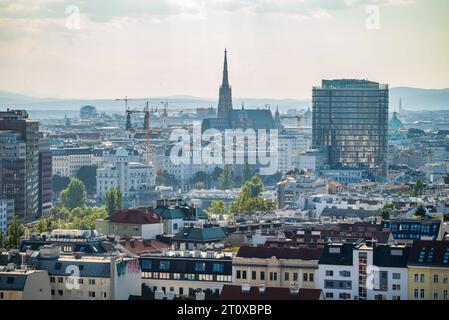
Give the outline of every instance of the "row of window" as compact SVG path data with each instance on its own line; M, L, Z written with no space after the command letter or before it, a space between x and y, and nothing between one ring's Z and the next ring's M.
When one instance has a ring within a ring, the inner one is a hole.
M420 274L414 274L414 282L417 283L424 283L425 281L425 276L424 274L418 275ZM443 278L443 284L447 284L449 283L449 279L448 275L445 275ZM433 283L439 283L439 276L435 274L433 277Z
M180 280L201 281L205 281L226 282L232 282L232 276L223 275L201 274L176 273L152 272L142 272L142 278L149 279L159 279Z
M65 277L65 283L64 281L64 277L57 277L57 283L75 284L75 278L77 277ZM88 284L91 285L96 285L96 279L88 279ZM79 278L79 276L76 282L79 284L84 284L84 278ZM56 277L52 276L50 278L50 283L56 283ZM101 281L101 285L103 285L103 281Z
M414 291L414 298L417 299L424 299L425 297L425 289L419 289L415 288ZM434 300L440 299L440 294L438 290L434 290L432 295ZM443 300L448 300L448 290L443 290L442 293L441 298L442 296Z
M51 295L54 296L59 296L72 297L72 290L58 290L52 289L51 291ZM76 296L76 298L83 298L84 296L84 292L81 290L76 290L74 295L73 296ZM97 296L96 292L94 291L88 291L88 298L96 298ZM105 299L107 298L107 292L101 292L99 296Z
M298 281L300 275L296 272L291 273L287 272L284 272L284 281ZM264 281L265 279L265 272L260 270L259 275L259 279L257 279L257 272L255 271L251 271L251 280L260 280ZM313 282L314 280L314 273L303 273L303 279L302 277L303 282ZM237 270L236 273L236 278L246 280L247 278L247 271L245 270ZM277 272L269 272L269 280L272 281L277 281L278 276Z
M157 264L157 262L153 262L158 266L160 271L166 271L170 270L170 265L171 265L170 261L166 260L162 260ZM223 273L224 271L224 263L222 263L216 262L218 263L213 263L212 268L212 272L215 273ZM194 267L194 271L197 272L205 272L206 270L206 263L204 262L195 262ZM143 269L152 269L153 264L152 260L146 260L146 259L140 261L141 267ZM174 228L177 229L177 224L174 224Z

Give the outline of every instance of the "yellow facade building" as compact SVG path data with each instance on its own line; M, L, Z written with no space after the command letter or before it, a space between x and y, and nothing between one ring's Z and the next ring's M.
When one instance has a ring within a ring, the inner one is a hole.
M414 241L408 263L408 300L449 300L449 241Z
M300 288L317 288L318 282L318 261L321 253L321 249L295 248L275 248L242 246L233 260L233 273L232 277L234 285L250 284L252 286L258 286L263 285L267 287L287 287L296 286Z

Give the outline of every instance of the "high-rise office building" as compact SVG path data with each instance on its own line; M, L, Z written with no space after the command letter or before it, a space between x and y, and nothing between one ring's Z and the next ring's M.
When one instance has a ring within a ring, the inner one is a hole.
M388 115L389 95L388 85L364 80L342 80L322 80L322 87L313 87L313 98L312 141L313 147L321 149L327 158L327 164L330 170L360 170L366 173L365 177L374 178L380 176L386 176L387 172Z
M1 162L0 189L3 197L15 199L15 212L23 218L30 219L39 214L39 125L38 121L29 119L27 112L24 110L9 110L0 112L0 133L2 133L2 147L0 155Z
M39 145L39 215L50 213L51 209L52 191L52 154L50 148L50 143L48 138L45 134L40 134Z

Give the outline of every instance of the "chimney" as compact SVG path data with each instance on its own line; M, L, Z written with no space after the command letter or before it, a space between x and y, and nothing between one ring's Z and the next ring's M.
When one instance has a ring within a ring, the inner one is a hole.
M265 284L260 284L258 288L259 290L259 294L264 294L265 292Z
M245 284L242 284L241 289L242 287L242 293L249 293L251 289L251 285L247 283L243 283Z
M298 295L299 293L299 286L296 284L292 284L290 287L290 295Z

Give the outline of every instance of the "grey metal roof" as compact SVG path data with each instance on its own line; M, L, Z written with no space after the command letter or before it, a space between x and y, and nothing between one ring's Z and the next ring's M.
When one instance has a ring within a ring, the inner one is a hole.
M27 278L27 274L20 274L4 272L5 273L0 273L0 290L5 291L23 291L24 288L26 283Z
M79 275L81 277L97 277L110 278L110 261L101 262L97 261L82 261L72 260L68 261L54 260L37 260L37 268L42 270L46 270L50 276L67 276L71 274L73 266L77 266L80 272Z

